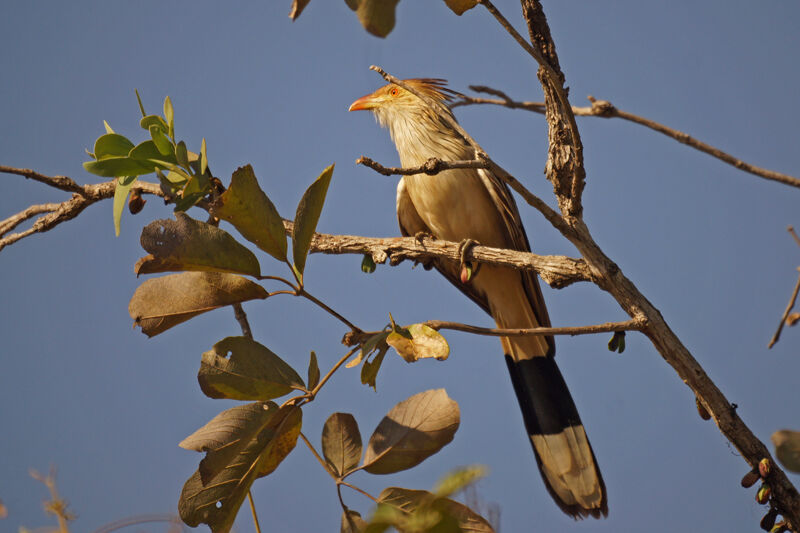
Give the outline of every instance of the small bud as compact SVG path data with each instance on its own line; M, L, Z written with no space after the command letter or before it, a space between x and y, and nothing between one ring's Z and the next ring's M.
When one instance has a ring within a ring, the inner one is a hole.
M619 353L623 353L625 349L625 332L624 331L620 332L615 332L612 337L612 338L608 343L608 347L609 351L615 351Z
M760 522L760 528L765 531L771 531L775 523L778 513L776 508L772 507L763 517Z
M760 504L765 504L768 502L771 495L771 490L769 486L764 482L759 489L756 495L756 501Z
M131 191L128 203L129 212L134 215L140 212L143 208L146 202L146 200L141 196L141 192L139 188L135 188Z
M750 471L742 478L741 483L741 487L748 488L754 485L759 479L759 474L755 471Z
M703 405L700 401L698 397L696 397L696 405L699 416L704 420L710 420L711 416ZM755 482L757 478L756 477L748 486L752 486ZM747 475L753 474L752 472ZM744 484L744 479L743 482Z
M789 531L789 529L785 521L782 520L774 525L772 529L771 528L770 533L784 533Z
M763 458L758 465L759 473L762 478L767 478L770 472L771 466L769 459Z
M472 276L472 270L471 266L465 264L461 266L460 279L463 284L468 284Z
M362 272L369 274L373 273L376 269L376 265L370 254L364 254L361 265Z
M617 349L619 344L619 340L616 334L614 334L608 343L608 350L613 352L617 351Z

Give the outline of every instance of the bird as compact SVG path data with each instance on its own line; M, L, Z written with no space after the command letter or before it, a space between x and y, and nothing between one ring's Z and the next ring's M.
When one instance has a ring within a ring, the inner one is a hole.
M504 356L538 466L548 491L562 511L575 519L608 516L606 488L593 451L566 383L555 361L555 344L552 336L500 337ZM423 173L403 176L398 182L396 202L398 222L403 236L429 235L437 239L527 252L531 249L515 202L507 185L486 168L447 169L434 175ZM449 106L457 93L447 88L446 81L438 78L403 79L404 84L441 105L439 112L409 90L392 82L354 101L348 111L370 110L381 126L388 129L403 167L415 167L435 158L446 161L475 159L476 149L438 113L443 112L456 121ZM550 321L536 273L507 267L484 264L464 277L464 265L452 260L434 259L433 266L493 318L499 328L523 328L550 327Z

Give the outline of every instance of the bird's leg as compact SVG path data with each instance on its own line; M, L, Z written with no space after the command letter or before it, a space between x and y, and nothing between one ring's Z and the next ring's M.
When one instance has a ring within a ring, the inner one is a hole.
M473 247L479 243L472 239L468 238L461 241L458 248L460 257L460 278L462 283L465 284L469 283L473 277L477 274L480 267L480 263L469 262L467 259L470 254Z

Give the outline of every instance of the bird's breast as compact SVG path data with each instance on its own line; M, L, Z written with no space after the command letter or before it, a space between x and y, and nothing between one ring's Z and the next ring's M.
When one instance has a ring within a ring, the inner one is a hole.
M473 239L486 246L503 247L507 246L507 237L502 230L504 226L499 212L477 172L473 169L457 169L445 171L435 175L412 175L404 178L409 197L421 218L437 238L457 242L467 239Z

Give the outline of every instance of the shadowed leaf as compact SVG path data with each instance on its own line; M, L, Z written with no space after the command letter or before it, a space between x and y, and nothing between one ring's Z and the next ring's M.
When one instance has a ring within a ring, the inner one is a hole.
M257 415L257 423L247 424L247 431L232 432L232 445L240 448L235 455L221 447L215 453L222 453L228 461L218 461L207 473L208 477L202 475L199 469L184 485L178 505L181 518L188 525L195 527L202 523L208 524L213 533L229 531L244 499L254 480L272 472L294 447L302 422L302 411L298 407L290 406L279 410L271 416ZM210 452L204 461L209 460Z
M367 523L363 519L360 513L352 509L348 509L343 511L341 519L340 533L363 533L367 527Z
M211 350L203 354L198 380L203 393L212 398L218 399L223 398L241 400L267 400L279 397L289 393L295 388L303 388L302 380L295 370L265 346L246 337L228 337L215 344Z
M334 167L332 164L325 169L315 181L306 190L298 205L294 222L292 242L293 246L293 262L301 276L303 274L309 247L322 210Z
M379 37L386 37L393 29L395 22L395 9L399 0L345 0L349 7L355 11L363 27L370 33Z
M477 5L477 0L444 0L447 6L454 12L459 16L463 14L467 10L471 9Z
M445 338L435 330L423 324L413 324L407 328L410 339L405 335L396 331L391 332L385 341L391 346L408 362L414 362L422 358L435 358L438 360L446 360L449 354L449 346Z
M444 389L435 389L416 394L392 408L379 424L370 439L364 459L365 471L374 474L388 474L411 468L437 452L452 440L460 422L460 414L458 404L448 397Z
M781 463L786 469L796 473L800 473L800 431L782 430L773 433L771 439L776 448L776 456Z
M310 357L308 371L308 382L307 386L309 390L313 390L319 382L320 378L320 370L318 364L317 357L314 351L310 351Z
M112 213L115 231L115 235L119 237L121 218L130 189L132 188L137 179L137 176L129 176L117 178L116 184L114 192L113 207Z
M129 304L129 314L146 335L154 336L199 314L224 306L255 299L265 299L268 294L262 286L235 274L203 272L186 272L148 280L141 284L136 290Z
M289 15L289 16L293 21L297 19L308 4L309 4L310 0L293 0Z
M260 267L257 259L253 253L234 239L231 235L215 226L194 219L183 213L175 213L176 220L157 220L149 224L142 230L141 246L152 255L139 259L134 268L136 275L170 271L208 271L240 273L255 276L260 275Z
M350 413L334 413L326 420L322 434L322 451L327 463L337 476L344 476L358 466L362 451L362 440L356 420Z
M285 232L282 220L275 207L259 186L251 166L247 165L236 170L233 175L230 186L220 197L211 210L212 214L233 224L244 237L280 261L285 261L287 257L287 244Z

